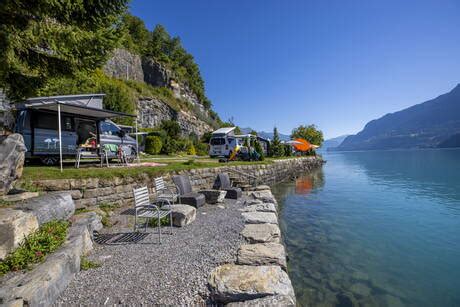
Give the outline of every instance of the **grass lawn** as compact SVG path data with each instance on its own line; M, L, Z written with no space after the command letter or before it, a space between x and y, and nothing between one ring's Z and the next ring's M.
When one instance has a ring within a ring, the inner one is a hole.
M133 177L143 174L154 175L160 175L168 172L211 167L218 167L238 165L269 164L273 162L270 158L263 161L251 162L236 161L227 163L219 163L218 160L207 157L202 158L182 157L177 157L165 156L169 158L164 160L164 157L151 158L151 160L143 160L146 162L156 162L166 164L162 166L114 167L100 167L96 166L84 167L77 169L73 167L73 162L67 160L62 173L59 168L60 167L35 165L25 166L21 180L24 185L31 181L50 179L72 179L95 178Z

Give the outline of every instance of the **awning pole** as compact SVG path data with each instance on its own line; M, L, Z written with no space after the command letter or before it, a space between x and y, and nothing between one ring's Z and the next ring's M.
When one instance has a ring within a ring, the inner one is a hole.
M61 114L60 103L57 104L58 110L58 132L59 144L60 162L60 167L61 173L63 170L62 151L62 144L61 127Z
M139 153L138 142L138 130L137 115L135 121L135 125L136 141L136 148L137 162L140 163Z

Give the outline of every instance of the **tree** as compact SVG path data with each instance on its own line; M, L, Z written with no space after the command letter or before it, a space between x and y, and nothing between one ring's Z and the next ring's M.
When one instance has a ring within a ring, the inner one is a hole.
M307 125L309 126L300 125L300 126L292 130L291 137L292 139L301 138L302 138L315 145L321 146L324 140L322 131L318 130L316 126L314 125Z
M277 157L282 156L283 156L284 152L279 136L278 131L276 127L274 127L273 134L273 140L272 140L270 148L271 148L271 156Z
M257 140L255 140L254 147L255 151L259 154L260 158L259 158L261 161L264 160L264 153L261 145L259 141Z
M8 97L14 100L19 100L35 95L38 89L44 86L50 77L71 76L80 71L91 71L103 65L120 38L119 19L126 9L127 0L102 0L84 1L62 0L58 1L48 0L1 0L0 5L0 68L0 84L5 87Z
M147 51L148 46L151 35L150 31L147 29L143 20L138 17L132 15L128 13L123 15L122 22L122 30L124 35L123 39L125 43L123 45L141 55L144 55Z
M181 130L180 126L178 122L173 120L163 120L160 126L160 129L164 130L170 138L176 139L179 137Z

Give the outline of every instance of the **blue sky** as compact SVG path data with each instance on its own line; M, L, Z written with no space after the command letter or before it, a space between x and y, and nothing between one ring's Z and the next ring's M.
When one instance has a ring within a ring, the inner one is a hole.
M131 12L143 19L150 30L159 23L164 25L172 36L180 36L186 49L193 54L205 80L207 94L223 120L233 117L238 125L270 132L275 124L282 133L289 133L296 125L313 123L323 130L327 138L360 131L368 121L435 97L452 89L460 80L460 0L408 1L343 1L259 0L243 1L190 0L160 1L134 0L131 4Z

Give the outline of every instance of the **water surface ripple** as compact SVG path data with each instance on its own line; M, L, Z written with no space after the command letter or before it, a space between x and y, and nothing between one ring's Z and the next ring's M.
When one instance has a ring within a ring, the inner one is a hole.
M307 306L460 306L460 150L416 150L410 151L387 151L332 153L324 154L327 163L322 170L310 175L300 177L296 182L283 183L274 187L273 191L280 202L280 221L289 257L289 270L300 305Z

